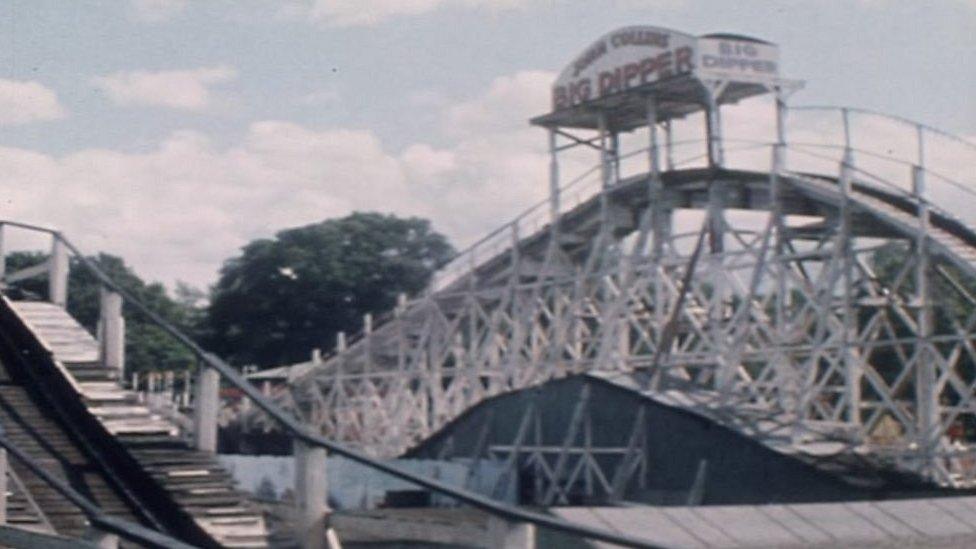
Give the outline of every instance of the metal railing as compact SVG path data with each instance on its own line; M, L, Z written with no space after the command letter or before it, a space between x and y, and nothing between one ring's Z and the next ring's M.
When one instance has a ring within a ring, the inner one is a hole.
M42 226L3 220L0 224L48 234L53 238L55 248L61 246L73 256L78 265L88 270L103 287L121 296L125 303L185 347L207 368L218 373L225 382L241 391L259 409L268 415L294 440L315 448L321 448L361 464L369 468L443 495L509 522L525 523L579 537L635 548L655 548L659 546L645 540L589 526L571 523L556 517L499 502L476 493L456 487L444 482L405 470L393 464L379 460L308 430L296 419L269 400L261 391L246 380L241 373L218 357L206 351L191 338L109 277L93 260L83 254L79 248L58 231ZM106 528L115 528L130 536L115 519L102 515L93 515ZM86 502L77 503L87 513L95 510L83 507Z

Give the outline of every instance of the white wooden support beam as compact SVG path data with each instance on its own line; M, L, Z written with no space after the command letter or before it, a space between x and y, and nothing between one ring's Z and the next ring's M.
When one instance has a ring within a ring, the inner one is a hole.
M217 419L219 408L219 373L211 368L201 365L198 373L194 406L194 440L196 448L202 451L215 453L217 449Z
M647 110L646 116L647 116L649 146L648 150L649 160L649 170L652 181L658 181L660 176L660 168L659 149L657 135L657 101L654 96L648 97L646 106Z
M183 391L182 401L182 405L188 407L191 401L192 375L188 368L187 370L184 370Z
M536 526L530 523L510 522L493 516L489 518L487 530L488 538L487 547L491 549L536 549Z
M844 327L841 355L845 376L846 410L846 421L857 428L861 425L861 413L863 369L856 352L852 347L858 340L856 313L854 309L854 262L853 241L854 235L850 196L853 191L854 167L854 159L852 150L849 145L850 141L850 131L848 113L844 110L845 146L844 155L840 168L839 184L842 196L838 246L841 251L842 262L843 310L842 318Z
M50 302L63 307L66 306L68 285L69 265L68 250L59 236L55 234L52 241L52 249L48 265L49 289L49 298Z
M709 183L708 194L707 217L709 242L708 273L713 292L709 297L708 314L709 330L715 350L717 362L713 383L714 389L728 395L734 382L737 365L734 358L727 352L727 320L726 304L729 294L724 265L726 224L724 213L726 198L726 187L725 182L714 180Z
M560 214L560 182L558 158L557 135L556 130L552 129L549 133L550 165L549 163L550 175L549 195L550 217L552 230L557 230Z
M665 121L664 125L665 137L665 169L672 172L675 168L674 151L674 134L671 119Z
M325 549L331 545L327 530L327 515L329 511L327 503L327 455L325 449L296 440L293 445L295 464L295 484L294 488L296 509L296 536L302 549Z
M598 126L600 149L601 182L604 189L612 185L612 169L610 151L610 134L607 117L605 112L601 111L598 114Z
M937 443L935 435L938 431L940 421L939 394L935 361L937 360L930 348L930 340L935 330L934 316L930 299L931 287L931 261L928 237L930 222L930 207L925 198L926 193L924 172L923 168L917 166L912 169L913 194L918 201L918 223L915 245L917 254L915 299L917 308L918 340L921 349L916 355L916 394L918 442L921 448L930 451Z
M710 168L722 167L724 163L722 141L721 116L720 105L718 101L727 84L726 82L711 82L706 85L705 117L706 127L708 162Z
M104 366L116 370L121 380L124 373L125 359L125 322L122 311L123 302L121 294L102 288L100 295L100 322L99 328L101 360Z

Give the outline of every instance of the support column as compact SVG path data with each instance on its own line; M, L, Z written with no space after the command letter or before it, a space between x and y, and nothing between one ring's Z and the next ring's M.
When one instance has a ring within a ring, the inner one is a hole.
M654 277L654 312L655 332L659 334L666 322L666 294L661 263L665 254L664 244L670 233L671 221L671 214L665 203L664 187L660 177L660 163L656 124L657 124L657 99L649 96L647 104L647 121L649 128L649 157L650 177L648 190L652 241L651 256L653 264L658 271ZM667 169L673 169L673 159L671 155L671 127L669 119L665 125Z
M660 170L659 149L657 135L657 101L655 97L649 96L646 103L647 115L646 113L649 135L649 146L648 150L649 154L649 172L651 175L651 181L659 181L660 177Z
M718 97L724 89L724 84L713 83L707 86L705 107L708 153L708 162L710 168L720 168L724 164L722 144L722 137L720 107L718 103Z
M296 439L293 445L295 464L295 484L294 488L296 511L296 536L302 549L325 549L330 546L327 537L327 515L329 511L327 500L327 454L324 448L309 445Z
M488 538L487 546L492 549L536 549L536 526L530 523L522 523L510 522L493 516L489 518L487 530Z
M123 301L121 295L102 287L100 291L100 349L103 366L113 369L118 372L119 379L123 378L125 362L125 322L122 311Z
M936 437L940 424L939 403L939 395L935 359L930 348L930 339L934 332L934 317L930 298L931 286L930 274L931 262L928 235L930 220L930 209L925 197L924 169L915 165L913 169L913 192L918 204L918 226L915 242L917 256L916 275L916 298L918 331L917 338L919 349L916 354L916 404L918 413L917 424L917 444L924 450L926 462L923 466L926 472L931 470L932 453L938 441Z
M612 147L610 143L611 139L606 114L602 111L598 113L598 127L600 146L600 159L602 183L603 189L606 189L612 185L612 169L610 149Z
M775 296L773 318L777 346L785 346L788 340L787 312L791 304L786 275L791 266L783 258L786 248L786 226L784 221L782 179L786 166L786 118L787 110L784 90L778 86L775 90L775 103L777 139L772 151L770 178L770 208L774 233L773 256L771 262L775 284ZM800 395L802 378L784 353L768 356L780 364L776 370L780 389L779 398L781 407L789 413L795 413L798 425L804 420L802 412L799 408L801 400Z
M855 316L853 286L855 282L854 269L853 231L850 195L852 191L854 161L850 141L848 115L845 109L844 114L845 144L844 156L841 166L839 184L842 197L841 204L838 245L840 247L843 291L842 316L843 326L841 358L845 376L845 392L847 405L845 416L847 423L856 428L861 428L862 367L853 346L857 343L857 320Z
M199 367L196 388L196 399L194 403L194 435L195 445L198 450L215 453L217 449L217 418L219 410L219 386L220 378L218 372L201 363Z
M558 154L557 133L555 129L549 129L549 152L550 156L549 171L549 196L550 218L550 237L552 242L555 242L558 238L561 215L560 179L558 159Z
M52 249L49 261L49 301L54 304L62 307L66 306L67 300L69 266L68 249L56 233L52 238Z
M672 171L675 169L674 150L673 129L671 119L664 122L665 140L665 160L666 162L665 167L667 171Z
M726 282L724 270L724 251L725 221L724 216L725 194L725 182L712 180L709 185L707 214L710 250L708 261L709 278L712 286L712 292L708 309L709 331L716 360L716 370L713 387L718 391L725 393L731 390L737 366L726 351L727 346L726 333Z

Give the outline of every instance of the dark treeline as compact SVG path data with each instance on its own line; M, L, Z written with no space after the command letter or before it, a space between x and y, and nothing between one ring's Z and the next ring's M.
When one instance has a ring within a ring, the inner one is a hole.
M236 365L274 366L305 360L313 348L331 349L339 331L354 332L361 329L364 314L379 315L394 306L398 293L415 294L425 287L434 271L456 253L445 237L432 229L428 220L373 213L354 213L346 217L280 231L272 238L255 240L244 246L240 255L225 261L216 284L206 292L180 282L171 294L162 283L144 281L119 257L103 253L91 258L116 282L212 351ZM193 355L127 305L122 311L126 319L126 359L128 371L179 370L194 366ZM94 334L97 329L99 313L99 286L93 275L74 259L69 278L68 311ZM7 256L8 273L46 261L47 255L37 252L17 252ZM47 298L47 279L35 278L15 283L10 291L41 299Z

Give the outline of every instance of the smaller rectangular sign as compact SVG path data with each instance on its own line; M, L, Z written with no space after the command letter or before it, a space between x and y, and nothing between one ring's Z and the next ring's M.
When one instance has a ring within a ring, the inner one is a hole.
M696 71L699 78L713 78L726 80L759 82L775 79L779 72L779 55L777 46L748 40L703 37L698 39L697 46L698 57Z

